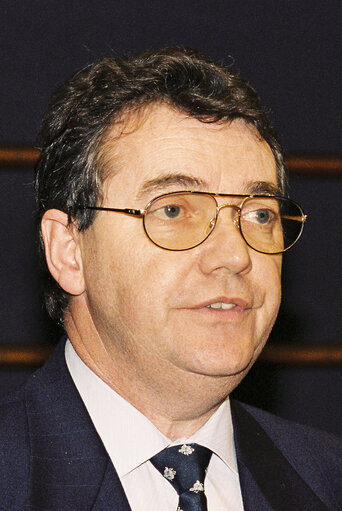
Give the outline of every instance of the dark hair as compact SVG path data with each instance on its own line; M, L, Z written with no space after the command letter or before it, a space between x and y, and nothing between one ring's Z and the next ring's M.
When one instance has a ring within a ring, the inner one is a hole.
M151 103L164 102L203 122L227 122L239 118L254 126L261 136L269 145L276 161L279 186L283 191L285 187L285 173L283 156L279 144L259 99L253 88L235 72L204 57L192 49L176 48L166 48L123 58L107 57L81 70L65 82L54 94L44 117L39 137L40 157L37 163L35 181L39 224L45 211L54 208L62 210L75 220L80 230L88 229L93 220L93 211L77 208L77 204L97 205L101 198L101 169L99 153L104 133L126 112L139 109ZM45 294L47 310L52 317L62 322L69 295L57 284L48 271L45 259L44 248L40 233L40 254L45 282Z

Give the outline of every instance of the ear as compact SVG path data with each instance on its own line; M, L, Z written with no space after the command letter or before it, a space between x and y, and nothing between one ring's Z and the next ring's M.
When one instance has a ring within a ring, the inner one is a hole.
M75 225L69 223L68 214L56 209L51 209L44 213L41 224L41 228L45 249L45 254L48 267L51 274L61 287L68 293L72 295L79 295L83 293L85 289L85 283L83 275L83 269L81 253L78 241L79 237L79 233Z

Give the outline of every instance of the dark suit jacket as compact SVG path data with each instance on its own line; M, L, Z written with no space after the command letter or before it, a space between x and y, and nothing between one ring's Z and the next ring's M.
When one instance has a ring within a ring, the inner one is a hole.
M94 427L69 374L64 357L64 342L61 342L48 362L28 380L27 384L14 395L2 402L0 409L0 511L129 511L130 508L115 470ZM341 472L341 442L330 435L293 424L256 409L232 401L232 410L235 440L241 485L245 511L317 511L342 509Z

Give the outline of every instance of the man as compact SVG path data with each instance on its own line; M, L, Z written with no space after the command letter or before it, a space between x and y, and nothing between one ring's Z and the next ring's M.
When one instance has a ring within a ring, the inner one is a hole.
M12 510L134 510L320 510L340 508L338 440L227 399L258 357L269 335L279 307L282 252L291 247L300 236L305 218L299 206L285 198L284 164L280 148L255 92L241 77L190 50L168 48L122 59L108 58L86 68L67 81L53 97L41 129L41 156L37 166L36 185L46 281L46 304L51 315L63 324L67 335L47 364L30 379L24 388L1 405L1 510Z

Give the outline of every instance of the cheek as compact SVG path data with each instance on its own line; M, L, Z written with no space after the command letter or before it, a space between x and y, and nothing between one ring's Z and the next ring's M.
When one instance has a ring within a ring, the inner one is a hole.
M184 277L178 268L171 264L169 260L164 261L163 255L159 254L156 258L144 258L139 261L131 262L121 270L116 265L112 263L112 274L117 274L117 279L112 283L115 287L113 292L115 303L110 312L108 308L107 324L111 323L113 329L124 340L127 350L131 345L137 353L149 351L163 357L168 350L168 339L172 337L177 326L171 313L172 309L171 305L179 292L179 288Z
M255 274L258 275L259 286L262 291L264 300L264 314L268 316L271 323L273 323L277 314L279 308L281 297L281 278L282 256L266 256L262 255L262 260ZM264 257L269 258L265 261Z
M168 257L167 253L160 253L160 249L155 249L159 251L154 258L151 254L149 258L146 252L141 257L131 258L127 263L123 263L119 265L114 261L111 265L110 273L112 276L118 301L120 307L124 307L128 311L133 311L136 316L140 317L154 317L158 314L165 314L166 308L173 294L177 292L182 276L179 267L174 267ZM127 257L119 259L127 262ZM164 319L160 316L160 320Z

